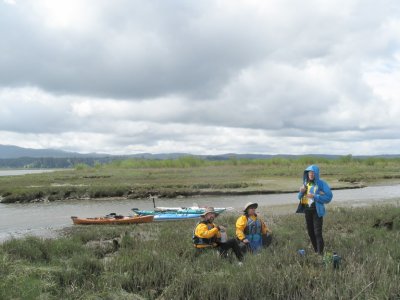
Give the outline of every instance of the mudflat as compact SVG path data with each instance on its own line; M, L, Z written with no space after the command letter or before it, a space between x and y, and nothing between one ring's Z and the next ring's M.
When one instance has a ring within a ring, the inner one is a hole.
M173 160L158 161L140 160L132 160L116 161L106 164L101 164L91 167L84 165L77 165L75 169L41 174L31 174L20 176L0 176L0 199L1 203L52 201L74 199L86 199L116 197L135 199L156 196L162 198L172 198L184 196L205 195L242 195L296 192L301 184L302 172L309 164L318 164L321 170L321 177L329 183L332 189L342 189L362 187L372 185L400 183L400 159L383 159L379 158L355 159L347 156L341 159L331 160L315 157L296 159L233 160L221 161L211 161L189 157Z

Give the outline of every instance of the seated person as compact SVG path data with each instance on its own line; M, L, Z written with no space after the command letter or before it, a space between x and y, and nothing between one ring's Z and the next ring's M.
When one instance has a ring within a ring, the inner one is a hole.
M217 249L222 257L227 257L228 250L232 249L235 254L240 263L243 259L243 255L236 239L229 239L224 242L221 242L221 232L225 232L225 228L222 226L217 226L213 223L215 218L218 216L213 207L208 207L202 215L201 214L202 219L196 226L193 236L193 242L196 249L200 252L206 249Z
M241 247L243 252L248 250L254 253L260 251L263 247L267 247L271 244L272 240L271 232L268 228L265 222L257 216L256 211L258 204L256 203L250 202L245 205L244 214L237 219L236 226L236 235L238 240L241 241Z

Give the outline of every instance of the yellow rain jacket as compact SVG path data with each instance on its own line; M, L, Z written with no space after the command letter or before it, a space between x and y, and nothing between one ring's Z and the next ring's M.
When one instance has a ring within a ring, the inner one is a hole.
M214 223L210 223L203 221L198 223L194 231L193 239L194 245L197 248L201 248L216 247L217 245L217 240L220 239L221 235L218 228L217 227Z
M248 219L246 215L242 215L237 219L236 226L236 234L237 238L241 241L246 238L246 236L244 232L248 222ZM264 234L271 233L271 232L267 226L264 221L261 220L261 233ZM250 216L251 219L255 221L257 220L257 216Z

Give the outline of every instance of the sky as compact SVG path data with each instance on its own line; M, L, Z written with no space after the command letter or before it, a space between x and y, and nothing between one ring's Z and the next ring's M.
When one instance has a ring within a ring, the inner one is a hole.
M51 148L84 153L92 152L113 154L160 153L223 154L227 153L375 155L400 154L400 0L300 0L208 0L196 1L180 0L0 0L0 144L32 148Z

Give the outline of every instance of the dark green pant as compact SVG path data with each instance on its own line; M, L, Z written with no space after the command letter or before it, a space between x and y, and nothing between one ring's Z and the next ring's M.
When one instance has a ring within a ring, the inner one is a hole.
M209 250L210 249L217 249L221 257L222 257L226 258L229 250L232 250L239 261L243 261L243 254L236 239L231 238L233 239L226 240L228 241L224 243L218 243L218 245L214 248L197 248L196 250L195 257L196 257Z

